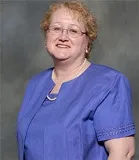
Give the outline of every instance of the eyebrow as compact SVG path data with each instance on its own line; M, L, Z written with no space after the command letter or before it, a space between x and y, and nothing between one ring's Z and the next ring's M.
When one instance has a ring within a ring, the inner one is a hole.
M61 22L53 22L55 23L51 23L54 24L64 24ZM78 26L78 25L72 23L69 25L73 25Z
M55 23L51 23L50 26L54 25L58 25L56 24L60 25L64 23L60 22L53 22ZM70 26L74 26L80 28L82 30L83 30L85 29L75 24L71 23L71 24L68 25Z

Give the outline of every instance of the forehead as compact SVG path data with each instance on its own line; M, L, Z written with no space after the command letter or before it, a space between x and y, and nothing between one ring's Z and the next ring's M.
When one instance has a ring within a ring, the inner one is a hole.
M84 25L83 21L79 20L81 19L78 13L77 13L73 11L69 11L71 10L65 8L61 8L59 9L58 9L52 14L51 19L51 23L62 23L69 24L73 24L77 25L81 27L84 27Z

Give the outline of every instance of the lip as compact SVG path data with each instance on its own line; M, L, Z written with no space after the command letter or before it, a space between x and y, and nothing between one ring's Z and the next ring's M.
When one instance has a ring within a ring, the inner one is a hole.
M70 48L70 46L66 44L57 44L55 45L59 48Z

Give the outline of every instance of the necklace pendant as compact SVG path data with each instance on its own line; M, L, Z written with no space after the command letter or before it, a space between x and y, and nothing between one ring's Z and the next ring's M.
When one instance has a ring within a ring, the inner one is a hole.
M46 96L48 100L53 101L55 101L57 98L58 97L50 98L49 95Z

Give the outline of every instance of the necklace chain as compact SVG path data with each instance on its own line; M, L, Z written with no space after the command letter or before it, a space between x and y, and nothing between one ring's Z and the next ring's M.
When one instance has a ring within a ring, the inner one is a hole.
M87 61L86 57L85 59L81 65L78 69L76 73L68 78L70 80L74 78L74 77L78 77L80 74L83 68ZM52 77L56 82L55 70L53 69L52 73ZM63 81L65 80L59 82L61 82L62 83L67 81L68 80Z
M86 57L84 61L85 62L83 62L77 71L75 75L74 73L74 76L72 76L68 79L70 80L75 77L78 77L80 74L83 68L87 61ZM47 99L51 101L53 101L57 99L57 97L52 98L51 99L49 95L47 95ZM56 78L55 73L54 69L53 68L52 74L52 78L55 79L56 79L55 76ZM62 83L64 82L66 81L62 81Z

